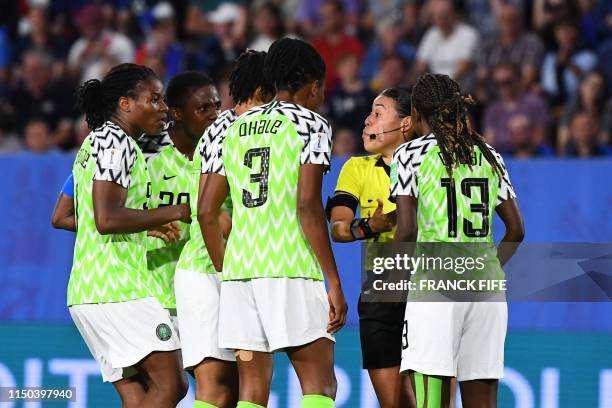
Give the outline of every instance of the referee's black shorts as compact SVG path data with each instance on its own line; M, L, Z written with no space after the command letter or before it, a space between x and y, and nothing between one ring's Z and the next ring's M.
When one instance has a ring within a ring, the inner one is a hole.
M402 340L402 334L406 303L404 302L393 303L385 302L363 302L360 297L358 304L358 309L361 347L362 353L362 361L364 369L375 369L399 366L401 362Z

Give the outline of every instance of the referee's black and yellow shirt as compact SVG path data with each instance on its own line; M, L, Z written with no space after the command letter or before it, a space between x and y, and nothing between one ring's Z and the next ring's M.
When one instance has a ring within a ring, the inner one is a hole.
M357 206L359 206L359 217L364 218L372 216L375 211L378 204L377 199L383 200L383 212L386 214L395 210L397 205L389 201L390 175L390 168L384 162L381 154L367 156L350 158L342 167L337 183L335 194L344 193L350 197L343 198L342 205L345 205L353 210L357 215ZM392 229L394 230L381 234L378 239L378 242L392 241L396 228Z

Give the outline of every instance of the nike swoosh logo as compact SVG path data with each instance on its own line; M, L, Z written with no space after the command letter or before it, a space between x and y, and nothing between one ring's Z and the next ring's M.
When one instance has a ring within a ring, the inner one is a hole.
M172 176L168 176L164 175L163 178L165 180L169 180L175 177L177 177L176 175Z

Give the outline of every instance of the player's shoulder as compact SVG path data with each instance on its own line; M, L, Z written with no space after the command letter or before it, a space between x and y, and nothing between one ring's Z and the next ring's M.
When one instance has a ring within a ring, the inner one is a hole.
M89 136L94 150L96 151L101 149L103 150L111 148L123 150L125 149L132 150L137 147L135 141L128 135L116 124L110 121L107 121L101 126L91 131Z
M394 157L401 162L405 164L409 161L414 163L419 162L423 159L431 149L437 145L437 141L433 133L428 135L422 136L414 139L399 146L394 153Z
M331 130L329 121L321 115L302 106L294 103L282 101L274 101L271 109L271 113L276 113L284 116L291 120L296 126L300 132L304 129L304 131L317 132L322 132L327 130Z
M204 134L204 139L207 140L213 141L222 134L239 118L234 109L228 109L221 113L217 118L206 130Z

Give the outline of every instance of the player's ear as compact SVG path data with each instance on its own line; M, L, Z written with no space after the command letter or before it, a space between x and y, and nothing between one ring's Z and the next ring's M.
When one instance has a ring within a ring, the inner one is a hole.
M178 122L178 121L182 121L182 110L178 108L174 107L170 107L169 110L172 120Z
M132 107L132 100L130 97L126 96L120 96L118 100L118 106L119 110L120 110L127 113L131 111Z

